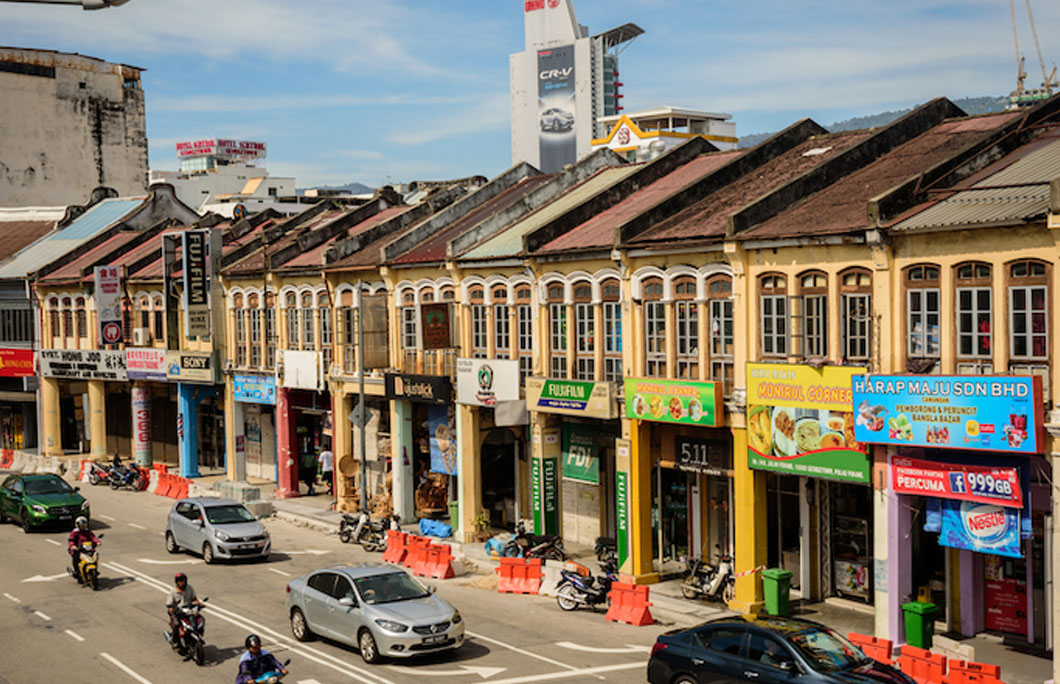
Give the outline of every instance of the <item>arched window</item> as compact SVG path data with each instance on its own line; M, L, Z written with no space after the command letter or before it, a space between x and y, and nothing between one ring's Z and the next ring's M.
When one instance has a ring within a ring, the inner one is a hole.
M491 296L493 311L494 354L498 358L509 358L511 351L511 342L508 297L508 288L504 285L494 285L491 290Z
M264 332L266 345L265 358L265 368L270 369L275 368L278 338L276 324L276 296L272 293L266 293L264 300L265 307L263 312L264 322Z
M622 355L622 325L621 286L619 280L614 277L603 281L600 285L602 304L603 340L604 344L604 381L619 382L623 378Z
M49 326L51 337L56 338L61 337L61 310L59 298L52 297L48 301Z
M63 337L68 339L76 337L76 332L74 326L74 316L72 300L69 296L62 299L62 315Z
M822 271L810 271L797 275L798 295L792 302L793 336L797 345L801 339L801 349L795 348L795 354L812 358L825 358L828 354L827 298L828 276Z
M518 356L521 379L528 377L533 373L533 336L532 287L527 284L517 284L515 288L515 294L517 325L517 336Z
M143 330L146 337L145 343L150 342L151 326L151 317L152 309L149 297L145 296L141 296L137 302L137 306L139 323L138 327Z
M675 309L677 378L699 379L699 305L697 301L697 284L695 278L688 276L680 276L673 281L673 296Z
M163 300L161 296L155 296L152 303L153 315L153 338L156 340L166 340L165 325L165 313Z
M651 278L643 281L643 309L645 325L645 374L650 377L663 377L667 376L666 363L667 338L666 321L666 306L663 301L664 293L664 287L661 278Z
M332 348L333 344L332 325L332 312L330 298L326 291L319 291L317 299L320 321L320 342L322 350L322 367L326 375L330 374L330 370L332 361Z
M941 312L940 273L938 265L926 264L919 264L905 269L903 278L905 288L907 311L906 327L907 333L907 354L909 358L940 358L940 328Z
M871 359L872 317L871 272L863 269L850 269L839 274L840 290L840 312L842 351L844 359L850 361L867 361Z
M292 292L285 295L285 313L287 321L287 344L285 348L295 350L299 348L299 320L297 295Z
M706 284L709 312L710 347L708 348L711 380L722 383L724 396L731 396L734 385L734 342L732 280L730 276L718 275L710 278Z
M260 301L258 294L250 294L247 298L247 303L249 322L249 365L256 368L261 366L262 356L262 323Z
M401 307L400 311L401 315L402 345L403 349L408 350L416 350L419 346L417 340L417 318L416 299L415 294L412 289L404 289L400 295Z
M568 375L567 350L567 308L565 300L565 286L561 283L553 283L547 286L546 296L549 320L549 377L560 379L566 379Z
M575 378L579 380L595 381L595 309L592 299L592 284L583 280L572 284L572 296L574 304L575 340Z
M1010 343L1010 359L1016 362L1049 360L1049 292L1051 269L1050 264L1035 260L1021 260L1007 264Z
M477 285L470 288L468 292L470 302L470 314L472 350L472 358L486 358L488 354L488 331L486 307L484 301L484 287Z
M992 355L993 305L992 278L992 268L989 264L981 262L967 262L955 266L953 270L954 277L957 331L957 357L964 359L989 359Z
M301 295L301 316L302 338L302 349L307 350L315 350L314 294L306 292Z
M236 293L232 299L232 313L234 318L235 338L234 342L235 350L235 365L238 367L245 367L247 362L247 356L246 352L247 346L246 313L244 306L244 296L240 293Z
M88 336L86 300L84 297L79 297L75 300L76 312L76 325L78 339L87 340Z
M786 277L779 274L767 274L760 277L759 282L760 322L761 330L760 339L761 353L763 357L777 357L782 358L788 356L788 302Z

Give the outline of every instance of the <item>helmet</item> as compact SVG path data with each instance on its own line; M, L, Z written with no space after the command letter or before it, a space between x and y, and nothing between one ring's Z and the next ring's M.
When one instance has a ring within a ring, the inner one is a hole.
M245 642L245 646L248 650L253 647L257 647L260 648L261 644L260 638L256 634L251 634L246 637Z
M178 583L182 581L187 581L187 577L185 573L181 572L177 572L174 578L175 583Z
M88 529L88 519L84 516L78 516L75 520L75 527L80 530L84 530Z

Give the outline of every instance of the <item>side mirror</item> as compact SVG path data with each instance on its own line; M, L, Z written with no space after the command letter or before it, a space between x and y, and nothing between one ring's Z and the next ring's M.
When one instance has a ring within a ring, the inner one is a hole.
M793 673L797 671L796 663L792 660L785 660L778 663L777 667L782 670L789 673Z
M357 605L355 600L352 596L348 595L339 599L339 604L345 606L349 607L353 607Z
M205 523L204 522L203 518L199 517L201 518L197 518L195 522L199 527L203 527Z
M79 486L75 486L73 489L75 492L80 491L80 487Z

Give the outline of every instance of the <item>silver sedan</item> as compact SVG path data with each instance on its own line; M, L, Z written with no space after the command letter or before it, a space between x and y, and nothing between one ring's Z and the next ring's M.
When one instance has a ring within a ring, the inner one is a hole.
M210 564L219 559L248 558L268 558L270 551L271 539L264 525L247 509L237 501L231 499L203 497L182 499L176 502L168 516L165 533L165 544L168 552L175 553L183 548L201 553L206 563Z
M461 615L456 609L402 569L383 564L359 564L329 567L294 579L288 584L286 606L294 636L301 641L308 641L315 634L357 647L365 662L374 663L385 657L401 658L459 648L464 642L464 625Z

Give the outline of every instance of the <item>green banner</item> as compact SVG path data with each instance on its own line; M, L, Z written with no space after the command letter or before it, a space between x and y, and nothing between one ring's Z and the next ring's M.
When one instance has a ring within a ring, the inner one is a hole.
M559 530L558 503L558 458L544 458L542 465L542 493L544 534L558 534Z
M627 417L633 419L715 427L722 425L722 383L676 381L651 378L625 378L625 408Z
M866 484L871 483L869 459L863 452L847 450L838 450L818 451L796 455L791 457L767 456L748 449L749 468L803 476L821 478L839 481Z
M564 479L572 480L599 485L599 462L596 432L590 430L588 426L564 423L562 437L562 456L563 462L562 475Z
M628 493L628 476L626 472L619 470L616 473L616 518L617 534L616 539L618 567L621 568L628 558L629 552Z
M541 461L537 458L531 458L531 485L533 528L534 534L542 534L542 507L541 474Z

